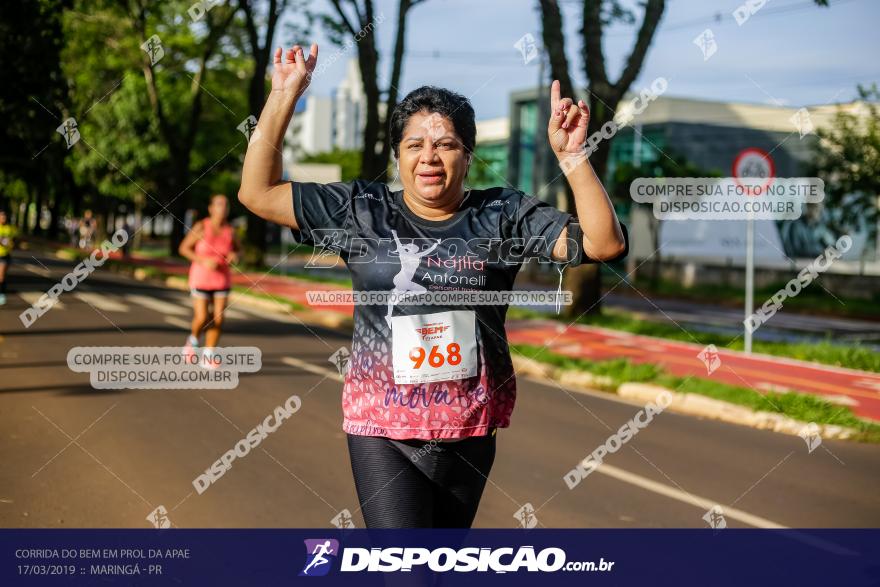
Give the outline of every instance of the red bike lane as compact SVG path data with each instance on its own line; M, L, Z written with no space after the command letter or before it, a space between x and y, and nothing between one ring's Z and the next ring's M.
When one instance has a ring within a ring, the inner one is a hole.
M581 325L566 326L552 321L535 320L517 321L507 322L508 337L512 343L527 344L544 347L559 354L591 360L626 358L635 363L651 363L660 365L671 374L684 377L689 375L754 389L759 392L774 391L794 391L813 394L850 407L859 416L880 421L880 374L840 368L780 357L757 354L747 355L743 352L726 349L716 349L719 362L710 373L709 368L699 356L705 347L700 345L674 341Z

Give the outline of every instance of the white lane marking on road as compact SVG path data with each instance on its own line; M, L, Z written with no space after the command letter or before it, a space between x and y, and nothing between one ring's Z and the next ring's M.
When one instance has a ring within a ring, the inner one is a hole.
M29 306L35 306L38 300L43 296L45 292L19 292L19 297L23 299ZM64 304L59 300L51 307L53 308L64 309Z
M602 464L596 471L633 485L689 504L707 510L718 504L717 501L693 495L672 487L607 464ZM787 527L763 518L729 506L722 506L724 510L724 515L755 527L764 528L786 529ZM343 377L332 369L322 368L302 360L290 357L282 357L281 362L309 372L343 381Z
M191 327L191 323L185 320L176 317L167 316L163 317L165 322L172 325L183 329L190 332Z
M319 375L334 379L341 382L344 382L344 377L335 370L327 368L322 368L302 360L291 357L282 357L281 361L285 364Z
M794 530L766 519L720 503L702 497L696 496L607 464L603 463L595 471L659 494L707 510L717 505L721 506L725 516L762 529L781 529L788 530L782 536L808 544L816 548L844 556L854 556L856 553L842 545L819 538L802 531Z
M249 307L240 302L235 308L245 314L250 318L270 319L279 322L293 324L302 325L302 321L288 315L289 309L287 306L282 307L279 303L276 309L269 310L262 308Z
M649 491L689 504L707 511L716 505L721 505L725 517L735 519L754 527L768 529L787 529L787 527L763 518L732 507L721 504L717 501L687 493L676 488L604 463L595 471ZM590 459L585 459L584 466L588 466L586 461Z
M51 271L47 269L38 266L27 262L24 266L27 270L35 274L39 275L43 277L51 277Z
M75 292L74 296L83 301L103 311L112 312L128 312L130 308L126 304L119 302L107 295L103 295L91 292Z
M188 316L190 313L190 309L179 304L174 304L155 298L138 294L126 294L126 299L131 302L135 303L148 309L164 314L176 316Z

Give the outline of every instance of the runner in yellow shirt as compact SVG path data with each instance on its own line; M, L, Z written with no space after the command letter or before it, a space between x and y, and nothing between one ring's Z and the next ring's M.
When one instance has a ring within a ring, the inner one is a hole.
M0 209L0 305L6 304L6 275L8 267L11 261L11 253L14 247L14 240L17 235L17 231L16 227L8 223L8 217L5 210Z

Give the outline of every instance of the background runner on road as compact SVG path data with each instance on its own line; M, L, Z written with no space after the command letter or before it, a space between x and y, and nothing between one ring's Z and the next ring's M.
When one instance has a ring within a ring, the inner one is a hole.
M14 248L17 231L16 227L9 223L7 213L4 209L0 208L0 305L4 305L6 301L7 288L6 279L8 268L12 258L11 253Z
M189 282L194 312L190 332L183 351L188 355L198 354L200 346L200 334L205 331L205 346L203 355L208 365L221 335L228 295L231 287L230 264L237 262L239 248L232 225L228 222L229 206L227 196L218 193L211 198L208 210L209 216L194 225L179 247L180 254L192 262L189 273Z

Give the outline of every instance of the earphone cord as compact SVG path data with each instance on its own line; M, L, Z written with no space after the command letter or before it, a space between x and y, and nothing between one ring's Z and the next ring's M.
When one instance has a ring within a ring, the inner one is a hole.
M556 265L556 268L560 275L556 294L555 305L556 314L560 314L561 304L562 288L563 272L568 263L561 265Z

